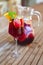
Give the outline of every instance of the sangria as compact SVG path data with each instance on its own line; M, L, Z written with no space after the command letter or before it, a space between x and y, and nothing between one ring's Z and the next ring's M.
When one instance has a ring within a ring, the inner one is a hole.
M39 26L41 19L40 20L41 16L40 12L34 10L33 8L20 6L17 5L17 11L11 12L11 11L6 13L5 15L9 20L9 29L8 30L9 34L13 36L16 41L16 47L14 53L18 58L19 52L18 54L17 43L21 45L26 45L30 43L32 43L33 39L34 41L35 34L32 24L32 16L35 15L38 17L38 26Z

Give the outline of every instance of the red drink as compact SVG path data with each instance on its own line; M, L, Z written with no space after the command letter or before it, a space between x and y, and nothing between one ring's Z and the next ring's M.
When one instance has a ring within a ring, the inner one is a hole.
M10 23L9 24L9 33L15 38L19 37L18 38L18 43L20 43L22 45L29 43L31 43L33 41L34 37L33 31L30 25L25 23L24 23L22 19L18 20L16 20L18 19L14 20ZM22 31L21 32L21 33L18 32Z

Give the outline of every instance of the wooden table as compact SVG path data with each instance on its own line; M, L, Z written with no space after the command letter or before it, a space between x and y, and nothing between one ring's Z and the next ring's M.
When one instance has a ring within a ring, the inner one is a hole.
M37 24L36 26L37 22L33 22L33 26L35 31L35 38L33 42L27 46L22 46L18 45L18 51L21 53L19 58L15 59L16 58L12 57L12 53L15 49L15 43L12 37L5 31L4 33L0 33L0 65L43 65L43 21L38 28Z

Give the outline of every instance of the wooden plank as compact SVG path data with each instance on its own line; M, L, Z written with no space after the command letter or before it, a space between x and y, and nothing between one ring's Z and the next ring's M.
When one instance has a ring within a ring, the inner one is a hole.
M9 49L10 52L7 56L2 62L1 65L6 64L11 61L12 59L12 63L14 59L15 60L16 59L11 57L12 55L10 54L12 54L10 50L15 51L14 50L15 50L13 46ZM19 45L19 49L21 49L17 51L21 52L23 52L21 51L25 48L24 47L20 47ZM13 48L13 50L11 49ZM9 57L10 57L10 58L9 59ZM10 60L10 61L9 61L9 60Z
M8 39L7 37L4 41L3 40L1 44L3 45L0 45L0 55L1 57L6 49L6 51L15 43L11 40L12 41L8 40ZM10 39L11 39L11 38L10 37Z
M19 58L17 59L16 60L12 65L17 65L20 60L24 57L25 53L27 53L28 49L29 51L29 46L28 48L27 46Z
M42 55L43 51L43 45L41 46L39 51L35 57L35 58L32 63L31 65L37 65L37 64L39 60ZM40 63L40 65L41 65L41 64ZM43 65L43 64L42 63L42 65Z
M24 65L24 64L27 59L32 53L33 52L36 45L33 44L34 47L30 46L30 48L26 54L24 56L18 63L18 65Z
M4 51L7 53L2 54L4 55L0 57L0 63L8 56L15 47L14 43L13 46L12 44L8 51Z
M43 65L43 53L42 51L42 55L37 65Z
M16 59L14 58L16 57L10 57L12 58L8 61L4 63L7 65L9 65L13 63L13 61L14 63ZM25 48L26 47L23 47L18 50L20 54L21 54L22 54ZM20 55L20 56L21 56L22 55ZM19 57L18 56L18 58L19 58Z
M24 65L30 65L32 62L34 58L37 54L40 48L41 47L38 47L40 43L38 45L34 50L30 57L29 57ZM42 43L41 44L42 46Z
M9 52L3 53L3 54L0 58L0 64L8 54L10 51Z

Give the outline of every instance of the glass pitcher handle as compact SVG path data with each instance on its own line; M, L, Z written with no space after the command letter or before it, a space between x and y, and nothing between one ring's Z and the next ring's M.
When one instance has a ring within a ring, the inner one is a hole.
M34 11L34 13L32 13L38 17L38 26L39 26L41 21L42 21L41 13L38 11Z

